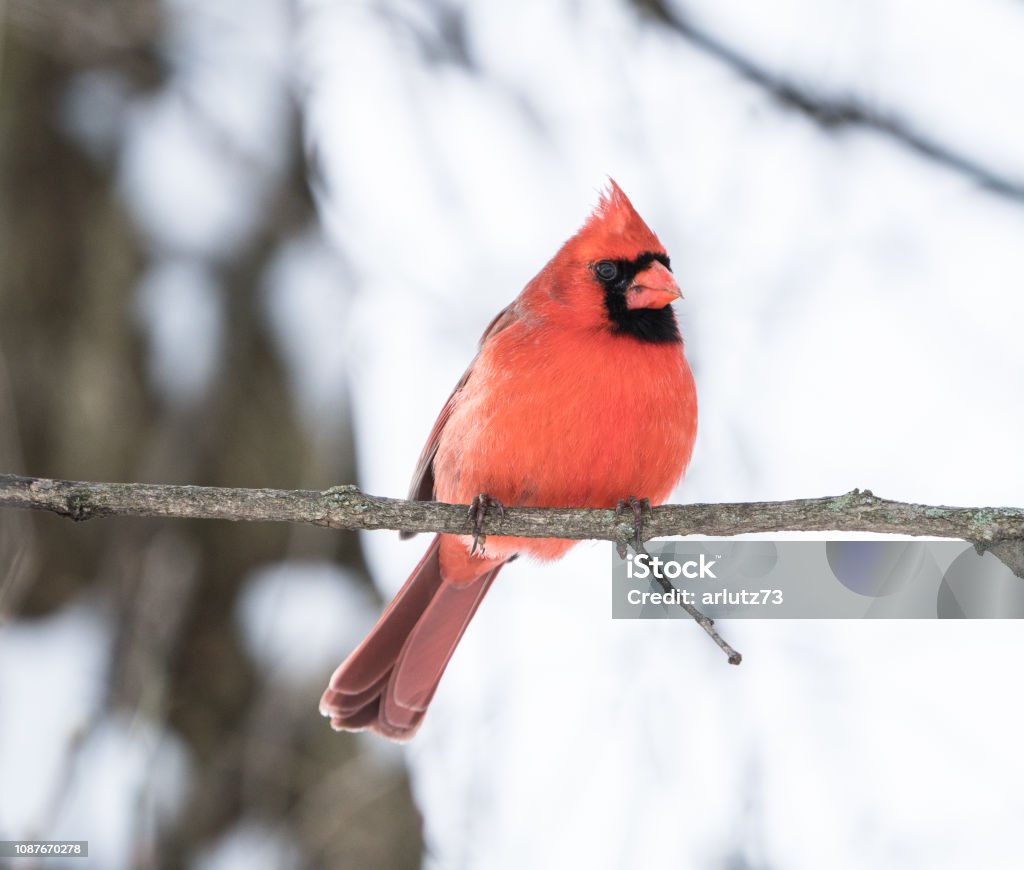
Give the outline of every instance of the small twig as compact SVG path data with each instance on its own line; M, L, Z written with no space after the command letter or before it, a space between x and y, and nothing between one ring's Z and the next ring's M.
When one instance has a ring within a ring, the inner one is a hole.
M672 583L658 572L654 572L653 576L665 593L671 596L711 638L727 656L728 663L732 665L739 665L742 661L742 655L733 648L718 632L714 627L714 620L708 617L693 605L689 604ZM650 555L642 544L637 546L636 553Z

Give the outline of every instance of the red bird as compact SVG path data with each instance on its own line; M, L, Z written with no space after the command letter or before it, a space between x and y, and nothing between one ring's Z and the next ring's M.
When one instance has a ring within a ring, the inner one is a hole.
M584 225L484 332L477 355L448 400L433 427L412 480L410 499L470 504L477 536L439 535L365 640L335 671L319 706L336 730L369 730L400 741L414 736L462 634L503 564L522 553L547 561L562 557L577 541L489 535L484 548L477 548L481 520L489 505L612 508L628 502L638 511L637 495L661 504L682 477L693 450L697 418L696 391L671 303L680 296L665 249L613 180Z

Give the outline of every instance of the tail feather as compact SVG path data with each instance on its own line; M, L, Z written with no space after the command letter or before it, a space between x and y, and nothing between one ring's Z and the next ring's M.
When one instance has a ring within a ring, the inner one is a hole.
M360 645L337 670L332 678L331 685L339 684L339 691L347 695L359 694L377 685L388 673L405 639L412 630L442 583L439 561L440 536L436 536L425 554L406 582L386 609L373 629Z
M419 727L446 667L468 624L500 569L501 564L467 583L445 583L441 573L439 558L440 536L436 536L421 561L366 639L337 669L321 699L320 709L336 730L370 730L391 739L404 740L411 738Z
M415 729L424 715L459 641L492 582L500 570L500 566L466 584L444 584L435 595L406 641L395 665L392 678L382 700L381 717L392 727L400 729Z

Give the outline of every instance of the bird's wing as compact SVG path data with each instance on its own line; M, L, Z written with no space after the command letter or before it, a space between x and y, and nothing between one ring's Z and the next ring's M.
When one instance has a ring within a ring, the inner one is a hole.
M453 410L457 396L469 380L474 368L475 359L463 375L442 409L429 435L416 467L412 480L408 497L410 500L431 501L434 497L434 487L433 464L438 448L443 430ZM495 335L507 328L520 318L514 302L501 311L490 323L480 339L480 348ZM412 533L403 533L402 537L411 537Z

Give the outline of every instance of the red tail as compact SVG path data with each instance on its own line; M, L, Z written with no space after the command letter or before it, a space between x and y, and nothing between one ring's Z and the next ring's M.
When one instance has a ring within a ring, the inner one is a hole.
M436 536L418 565L362 644L338 667L320 701L320 712L331 719L331 726L337 730L370 730L390 739L407 740L416 733L451 656L502 563L469 582L453 584L442 577L439 561L440 536Z

